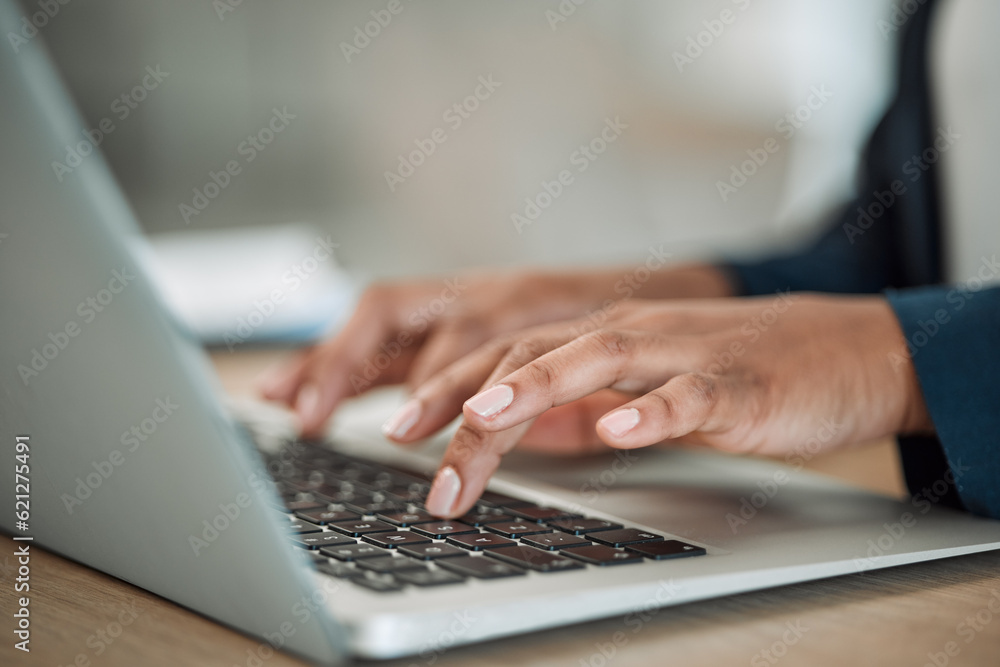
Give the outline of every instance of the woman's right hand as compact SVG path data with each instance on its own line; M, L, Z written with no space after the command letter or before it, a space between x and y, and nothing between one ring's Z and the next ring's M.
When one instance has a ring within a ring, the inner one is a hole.
M687 266L637 274L641 281L627 271L559 273L531 272L471 275L452 279L391 282L373 285L363 293L354 314L336 335L300 353L267 379L260 389L265 398L285 403L297 413L303 436L318 436L332 412L343 400L377 386L405 382L411 388L496 336L536 325L596 314L615 301L632 296L667 298L725 296L730 291L727 280L716 268L705 266ZM391 438L408 430L405 415L394 424L387 424L386 433Z

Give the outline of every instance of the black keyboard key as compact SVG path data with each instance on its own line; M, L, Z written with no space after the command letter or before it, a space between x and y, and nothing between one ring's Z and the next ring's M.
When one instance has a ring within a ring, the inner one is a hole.
M527 546L510 546L486 551L486 556L493 558L518 566L541 572L563 571L584 568L582 564L551 551L544 551Z
M361 570L367 570L383 574L392 573L409 570L417 570L426 569L426 565L410 558L402 557L389 557L365 559L358 561L357 568Z
M594 519L567 519L563 520L546 521L547 525L558 530L576 535L581 535L593 532L610 530L623 528L620 524L602 520Z
M477 529L467 524L456 521L436 521L415 526L411 530L416 533L437 539L442 539L450 535L474 533L479 533Z
M643 557L637 554L603 545L593 545L582 547L572 548L561 551L562 554L590 564L602 566L630 563L643 562Z
M381 521L375 520L368 521L362 520L351 521L334 523L329 525L330 528L347 535L355 537L373 533L395 531L396 527Z
M396 548L401 545L407 545L432 542L430 538L407 531L393 531L391 532L384 532L372 533L364 535L362 539L366 542L388 549Z
M573 547L590 546L591 542L584 538L560 532L545 533L547 534L534 535L523 538L521 541L525 544L545 550L555 550Z
M284 525L287 531L293 534L300 534L320 532L322 531L321 527L311 522L296 520L294 520Z
M477 534L458 535L447 538L448 543L470 550L477 551L515 545L517 543L494 534L484 533Z
M417 524L435 522L440 520L437 518L422 510L413 512L396 512L380 514L378 516L380 519L398 526L405 527Z
M348 562L366 558L383 557L387 554L386 550L376 546L368 544L355 543L347 545L320 548L320 555L327 556L342 561Z
M310 533L293 536L291 541L297 546L310 550L317 550L323 547L328 546L357 543L353 539L338 533L326 532L320 533Z
M703 548L675 540L666 540L664 541L645 543L628 546L627 550L655 560L662 560L674 558L705 555L707 551Z
M379 577L375 578L363 577L351 579L352 583L369 589L373 591L382 593L387 592L396 592L402 590L403 586L390 577Z
M468 551L450 545L439 543L427 543L425 544L416 544L399 547L398 551L408 556L422 560L435 560L467 555Z
M460 558L445 559L439 562L440 567L463 576L484 579L491 579L525 575L525 569L506 563L483 557L464 556Z
M353 512L332 510L328 510L324 506L320 508L300 511L296 511L295 514L299 519L320 525L326 525L333 522L346 521L360 519L359 515Z
M364 572L360 570L353 568L347 563L325 559L316 563L316 569L322 573L340 578L351 579L365 576Z
M619 529L621 530L600 531L600 532L588 534L588 539L610 546L616 547L645 542L661 541L665 539L661 536L636 529Z
M580 517L581 515L555 508L547 507L528 506L524 507L503 508L509 513L519 518L534 522L550 521L562 518L571 518Z
M443 570L430 570L426 569L422 571L407 571L399 572L394 575L397 581L418 586L425 587L460 583L464 581L465 577Z
M490 524L484 527L486 530L509 538L518 538L522 536L527 535L546 533L550 531L548 527L535 523L529 523L520 521L497 524Z
M494 523L501 523L514 521L516 517L497 511L491 511L487 512L473 512L460 517L458 520L464 523L474 526L479 527Z
M478 504L494 507L521 507L534 504L529 502L503 494L487 490L481 496Z

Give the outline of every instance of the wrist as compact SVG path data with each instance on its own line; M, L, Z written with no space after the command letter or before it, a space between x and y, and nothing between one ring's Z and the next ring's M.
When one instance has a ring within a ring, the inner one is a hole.
M899 392L904 398L904 402L900 422L896 431L898 435L932 434L936 431L930 416L912 357L901 325L890 305L886 301L885 306L893 328L892 342L888 355L892 369L897 375L900 382Z

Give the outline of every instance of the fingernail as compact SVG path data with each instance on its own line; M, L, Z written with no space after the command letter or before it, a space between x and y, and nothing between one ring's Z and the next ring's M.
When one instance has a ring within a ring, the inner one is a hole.
M622 437L630 431L639 423L640 417L638 410L634 408L627 408L614 411L602 418L599 422L604 428L616 437Z
M409 399L392 414L385 422L381 429L384 436L395 438L401 438L410 430L419 419L421 412L421 403L416 399Z
M300 389L297 396L295 406L295 410L301 423L310 423L315 421L315 417L320 405L320 396L317 386L308 384Z
M455 469L450 466L445 466L439 470L426 500L425 507L430 514L437 516L446 516L451 512L461 490L461 481Z
M483 418L489 418L497 414L510 405L513 399L513 392L511 387L502 384L497 385L478 394L467 400L465 404L468 408Z

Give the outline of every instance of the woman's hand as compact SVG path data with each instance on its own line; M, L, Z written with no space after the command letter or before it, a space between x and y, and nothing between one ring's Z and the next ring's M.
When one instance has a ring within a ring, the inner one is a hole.
M261 386L264 397L282 402L296 410L304 436L320 435L328 417L342 400L379 385L405 382L414 387L488 340L505 333L549 322L578 318L616 299L633 296L664 298L723 296L729 293L729 285L720 271L708 266L660 268L664 260L655 255L657 266L650 266L650 260L634 269L571 273L525 273L471 276L448 280L410 281L377 285L365 291L352 318L336 336L298 355ZM413 415L401 414L386 426L387 434L402 436L413 422Z
M587 429L598 439L615 448L636 448L679 438L736 453L786 454L818 434L823 424L837 425L824 430L827 448L901 433L933 430L911 363L898 355L906 344L890 306L881 297L827 297L791 294L774 298L724 299L689 302L628 302L620 305L605 327L581 334L586 322L549 324L498 338L453 363L420 385L397 414L405 414L408 428L394 436L400 443L415 440L438 430L461 412L465 418L449 446L427 502L428 511L441 517L456 517L471 509L503 457L549 411L573 409L587 427L576 426L577 437Z

